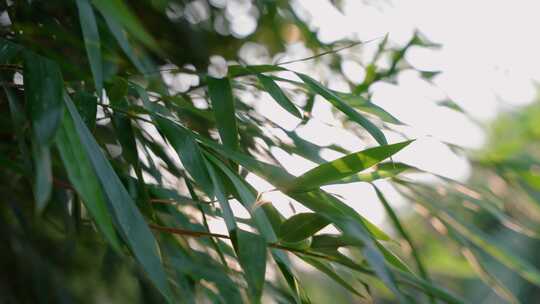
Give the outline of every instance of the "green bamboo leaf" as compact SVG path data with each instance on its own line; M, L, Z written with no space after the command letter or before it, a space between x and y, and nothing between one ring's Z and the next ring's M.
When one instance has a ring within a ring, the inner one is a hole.
M252 303L260 303L265 278L266 264L266 252L267 246L264 238L256 234L239 229L237 230L238 248L238 260L244 271L244 275L248 284L249 289L252 301Z
M101 46L98 28L94 12L90 3L89 0L76 0L83 37L84 42L90 65L91 71L93 75L96 89L98 95L101 99L103 88L103 71L102 69L103 65L101 51Z
M409 245L411 249L412 256L414 259L421 277L427 281L431 281L425 267L421 261L420 256L412 239L409 234L401 223L398 217L386 199L384 195L377 186L373 185L374 188L379 199L383 205L392 223L401 236L406 240ZM433 298L431 294L430 298L433 303Z
M279 236L280 240L293 243L295 242L299 242L311 236L329 224L330 224L328 220L320 215L316 213L300 213L291 217L281 224L279 232Z
M34 163L35 178L34 183L34 193L36 200L37 212L43 211L52 192L52 172L49 146L61 122L63 110L62 96L63 84L62 75L60 69L56 63L46 58L27 51L24 55L24 83L26 103L29 109L33 135L32 152Z
M296 179L288 186L288 190L292 192L307 191L346 177L368 168L380 162L393 155L411 143L413 141L407 141L399 143L371 148L358 152L350 154L333 161L325 163L305 173Z
M342 277L342 276L333 269L331 264L317 259L305 256L300 257L306 262L316 268L320 271L324 273L333 280L346 289L360 297L365 299L365 297L346 281Z
M253 189L247 186L241 177L240 177L228 167L210 153L205 153L206 157L229 178L230 181L235 188L238 195L238 199L249 212L255 223L255 225L268 244L277 242L277 237L272 224L272 219L266 216L268 215L263 208L256 204L256 197ZM274 259L290 288L293 292L296 302L301 303L305 296L301 287L291 268L291 264L286 254L277 249L272 249L271 252Z
M225 191L225 187L222 182L222 179L218 176L218 172L214 169L213 164L209 161L205 161L206 165L214 187L214 193L218 200L220 204L223 213L223 217L230 235L232 237L236 235L235 232L237 228L236 220ZM235 248L237 244L234 238L232 240Z
M159 114L171 114L169 113L160 113L168 110L165 108L159 107L155 104L151 102L145 90L141 87L137 85L133 85L137 93L142 100L145 108L151 112L153 119L157 123L157 127L167 139L177 153L183 165L187 171L195 181L209 197L213 197L214 190L214 186L207 171L205 162L198 144L188 130L166 118L166 116Z
M276 83L269 77L261 74L257 74L257 78L264 88L273 98L281 107L293 115L301 119L303 118L302 115L298 109Z
M131 11L131 9L121 0L93 0L93 3L96 7L103 15L114 16L115 20L121 24L127 31L137 39L148 47L154 50L159 50L158 44L153 38L145 29Z
M207 79L208 87L208 91L216 120L216 124L223 144L228 147L234 150L238 150L238 132L235 111L235 103L231 85L228 78L219 79L208 76Z
M386 145L387 141L382 131L366 118L359 113L337 95L323 86L315 80L307 75L300 73L296 73L301 80L306 84L308 88L316 94L320 95L323 97L352 120L356 122L364 128L378 143L382 145Z
M363 223L345 218L336 219L336 224L343 232L346 236L359 241L362 246L362 253L366 260L377 275L377 276L394 294L400 303L410 303L402 293L398 286L398 284L394 275L386 263L385 255L381 251L373 237L368 231Z
M403 125L404 124L395 117L382 108L371 102L359 95L355 95L350 93L345 93L333 91L338 96L344 101L354 108L355 108L362 112L368 113L376 116L382 120L386 122L399 125Z
M31 176L31 170L32 166L30 153L27 145L25 141L24 129L20 127L24 125L27 120L25 112L22 107L21 102L17 97L15 93L12 88L8 88L7 86L3 86L4 90L9 106L11 117L12 123L13 123L12 127L15 133L20 152L23 159L24 171L27 176Z
M63 81L60 69L56 63L39 55L27 51L24 55L25 59L24 64L24 85L26 101L29 109L33 132L37 141L41 145L48 145L52 141L61 121L63 113L63 104L62 100L63 88Z
M44 210L52 192L52 172L50 150L48 146L38 144L36 139L32 144L32 153L34 161L34 171L35 177L33 186L37 212L40 213Z
M357 182L372 182L380 179L391 178L395 177L404 172L417 170L417 169L408 165L401 163L388 162L378 164L376 170L369 172L363 172L348 176L339 180L333 181L326 184L341 184Z
M110 12L106 10L102 10L101 12L110 31L116 40L118 44L122 50L137 69L146 76L153 73L156 73L156 69L154 69L143 59L139 53L135 52L130 43L120 23L119 24L115 17L115 14ZM99 1L107 2L107 0L101 0Z
M376 226L360 215L353 209L338 199L319 189L314 191L304 192L298 192L286 191L287 186L296 178L283 169L273 165L262 162L242 153L230 149L193 133L196 138L203 144L217 151L222 155L238 163L251 172L265 179L294 199L300 202L310 209L322 215L326 215L327 212L337 217L348 216L364 223L372 235L378 239L383 240L390 240L390 237Z
M195 181L203 190L207 195L212 196L213 190L213 186L207 171L206 171L202 154L197 142L193 138L190 133L184 131L184 129L180 128L173 124L171 122L160 117L156 117L156 121L158 124L159 129L164 135L178 154L183 165Z
M461 304L465 303L465 301L443 288L439 287L432 283L419 278L414 275L407 272L400 271L396 271L396 276L398 281L402 284L406 284L420 289L428 294L432 294L437 298L449 304Z
M352 246L358 245L358 242L356 242L347 238L342 235L324 234L314 235L310 245L311 249L318 251L334 251L341 247Z
M171 300L171 293L166 278L165 273L161 264L154 237L141 214L110 164L101 151L99 146L80 117L71 100L67 94L65 94L65 101L69 114L74 122L76 132L84 149L89 157L93 169L100 182L103 192L107 199L108 205L113 215L114 220L121 234L142 267L146 272L150 279L165 298L170 302Z
M90 94L83 91L77 91L73 96L73 100L83 120L90 130L92 130L95 128L97 111L97 98L93 95Z
M108 209L106 200L99 181L95 173L86 150L82 144L81 140L76 132L75 124L71 116L66 112L60 128L57 133L55 140L57 148L59 152L71 183L82 199L84 204L91 215L100 231L102 232L113 248L119 252L120 248L119 241L114 229L112 218Z

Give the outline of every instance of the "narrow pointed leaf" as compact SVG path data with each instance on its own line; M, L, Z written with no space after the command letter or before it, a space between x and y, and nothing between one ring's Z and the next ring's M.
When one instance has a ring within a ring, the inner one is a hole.
M330 263L325 262L306 256L302 256L302 260L303 260L325 274L337 283L346 289L360 297L365 298L362 294L358 291L346 281L345 281L343 277L333 269Z
M36 209L39 214L44 210L52 192L52 169L50 151L49 147L44 145L40 145L34 142L32 145L32 151L34 162L34 172L35 176L34 183L34 194L36 202Z
M413 172L418 169L402 163L387 162L378 165L376 169L370 172L362 172L352 175L346 177L339 180L333 181L327 184L341 184L357 182L372 182L380 179L391 178L395 177L402 173L410 171Z
M144 219L110 164L103 154L98 145L79 115L68 95L66 93L65 100L69 115L74 120L75 129L83 147L89 157L91 163L94 171L99 180L115 222L121 234L136 258L146 272L150 279L165 298L171 302L171 294L160 259L154 237Z
M281 89L274 81L273 79L267 76L261 74L257 74L257 78L264 88L273 98L281 107L293 115L301 119L302 119L302 115L298 109Z
M142 73L146 75L151 74L157 72L150 66L141 58L140 54L136 53L129 41L122 27L118 22L116 18L114 13L112 13L107 10L100 10L105 20L110 31L116 40L118 44L122 50L137 69ZM105 2L108 0L100 0Z
M238 248L238 256L239 262L244 271L244 275L248 284L249 289L252 300L252 303L259 303L262 293L265 278L266 264L266 251L267 247L265 239L259 235L242 230L237 230Z
M55 141L70 181L73 186L82 199L85 206L91 215L100 231L102 232L113 248L119 251L120 249L119 241L115 232L112 219L108 209L106 200L99 181L95 173L86 150L82 144L80 138L76 132L75 124L71 116L66 112L60 128L57 133Z
M95 128L97 111L97 98L91 94L81 91L77 91L73 96L73 100L83 120L90 130L92 130Z
M298 242L303 240L311 236L326 226L331 223L327 219L321 216L316 213L300 213L291 217L281 224L279 232L279 237L282 241L289 242Z
M218 173L213 167L212 163L205 161L210 176L212 180L214 187L214 193L221 207L223 214L223 218L224 220L230 235L234 237L237 227L236 220L228 199L225 192L225 187L222 183L222 181L218 175ZM236 245L233 240L233 244Z
M401 223L397 215L386 199L383 193L374 184L374 188L376 192L377 196L383 205L392 223L401 236L406 240L409 245L413 259L414 259L421 277L427 281L430 281L428 274L414 243L413 243L412 239L409 234Z
M371 134L378 143L382 145L386 145L387 141L382 131L366 118L359 113L337 95L323 86L315 80L307 75L300 73L296 73L301 80L307 85L310 90L319 95L323 97L331 103L338 109L346 115L353 121L357 122L360 125L370 134Z
M333 161L325 163L305 173L293 181L288 188L289 191L305 191L317 188L323 185L328 184L359 172L372 166L380 162L393 155L411 143L410 141L389 145L375 147L358 152L350 154Z
M371 114L376 116L382 120L386 122L399 125L403 125L404 124L395 117L382 108L358 95L347 93L333 92L338 96L344 101L354 108L358 109L359 111Z
M33 132L39 144L44 145L48 145L54 137L55 133L59 126L63 115L63 101L62 103L63 81L60 69L56 63L39 55L27 51L24 56L25 57L24 70L24 82L25 96L31 119Z
M235 111L234 98L231 85L228 78L224 78L220 79L211 77L207 77L208 91L216 120L217 127L223 144L228 147L234 150L238 149L238 132Z
M93 3L100 12L107 15L112 16L132 35L141 42L151 49L158 50L159 48L157 43L141 24L132 12L130 8L125 4L123 0L93 0Z
M103 86L103 64L101 52L101 44L95 15L89 0L77 0L76 3L78 8L79 18L83 35L84 42L90 65L90 68L94 79L96 91L99 97L101 97Z
M145 108L153 112L152 116L156 123L159 130L167 139L177 153L183 165L187 171L195 181L209 197L213 197L214 187L207 171L204 159L198 143L194 139L190 132L162 116L158 115L163 109L159 108L151 102L145 90L139 86L134 86L137 93L143 101Z

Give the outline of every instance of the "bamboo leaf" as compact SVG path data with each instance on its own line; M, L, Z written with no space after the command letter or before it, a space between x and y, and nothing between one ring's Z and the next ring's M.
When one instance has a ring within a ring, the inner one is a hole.
M239 229L237 232L238 246L238 259L244 271L244 275L248 284L250 293L252 299L252 303L260 303L265 278L266 264L266 252L267 246L264 238L256 234Z
M372 182L380 179L391 178L395 177L404 172L409 171L414 171L418 169L402 163L387 162L378 164L376 170L369 172L363 172L351 175L346 177L339 180L333 181L327 184L341 184L357 182Z
M103 191L117 227L136 258L149 277L167 301L171 301L171 293L166 278L165 273L161 264L154 237L151 232L144 219L110 164L104 156L95 140L83 122L68 95L66 93L65 101L69 114L74 122L76 132L81 142L82 146L89 157L93 169L100 182Z
M116 20L114 12L110 12L107 10L100 10L101 14L102 14L109 29L116 40L118 44L122 50L133 64L139 71L145 75L148 75L156 72L148 63L141 58L141 55L135 52L130 43L120 23ZM109 0L99 0L103 2L107 2Z
M292 243L301 241L311 236L329 224L329 221L325 218L321 216L316 213L300 213L291 217L281 224L279 232L279 238L283 241Z
M101 52L101 46L98 28L94 12L90 3L89 0L77 0L76 3L78 8L79 18L83 35L84 42L95 84L96 91L100 99L103 89L103 64Z
M33 141L32 146L32 153L34 161L34 169L35 173L34 186L34 192L36 203L36 209L39 214L44 210L52 192L52 172L50 150L48 146L40 145Z
M342 276L333 269L331 264L306 256L301 256L302 260L303 260L327 275L329 277L343 287L353 293L362 298L366 298L346 281L342 277Z
M257 74L257 78L264 88L273 98L281 107L293 115L301 119L303 118L302 115L298 109L281 89L270 77L261 74Z
M73 96L73 100L83 120L90 130L92 130L95 128L97 111L97 98L91 94L81 91L77 91Z
M411 143L413 141L408 141L390 145L376 147L350 154L333 161L325 163L305 173L293 181L287 189L293 192L303 191L307 191L346 177L368 168L380 162L393 155Z
M67 173L69 180L81 197L87 209L91 215L100 231L102 232L113 248L119 251L120 249L119 241L114 228L113 223L102 188L93 168L88 155L76 131L75 124L71 116L66 110L62 124L56 136L55 141Z
M118 21L125 29L137 39L148 47L154 50L159 50L158 44L145 29L131 11L131 9L121 0L93 0L93 2L96 7L103 15L114 16L114 19Z
M41 145L49 145L59 127L62 118L63 110L62 94L63 90L63 81L60 69L56 63L39 55L27 51L24 55L25 59L24 68L24 84L26 101L29 109L33 132L37 141Z
M208 76L207 79L208 87L208 91L216 120L216 124L223 144L228 147L234 150L237 150L239 141L238 140L238 132L235 111L235 103L231 85L228 78L219 79Z
M26 103L29 109L33 135L32 152L34 163L35 178L34 183L34 192L36 200L37 212L43 211L52 192L52 167L49 146L61 122L63 109L62 97L63 81L60 69L56 63L46 58L27 51L24 55L24 83Z
M373 186L376 192L377 196L383 205L392 223L401 236L406 240L409 245L411 249L412 256L414 259L421 277L426 281L430 281L427 271L420 258L420 256L409 234L401 223L397 215L386 199L383 193L379 189L379 188L374 185ZM432 294L430 296L431 301L434 302Z
M159 108L151 102L145 90L141 86L133 85L133 86L142 100L146 109L150 110L160 132L162 132L177 153L184 167L195 181L209 197L213 197L214 190L214 186L207 171L205 162L198 144L190 133L184 128L172 122L164 116L158 115L167 109Z
M307 85L310 90L317 94L322 96L338 109L346 115L352 120L356 122L364 128L378 143L382 145L386 145L387 141L382 131L366 118L364 117L349 105L337 95L323 86L315 80L307 75L300 73L296 73L301 80Z

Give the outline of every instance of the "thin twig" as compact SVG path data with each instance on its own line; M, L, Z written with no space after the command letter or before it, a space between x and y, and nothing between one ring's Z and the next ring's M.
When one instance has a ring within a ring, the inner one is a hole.
M382 37L378 37L365 41L363 41L355 42L346 46L340 48L334 49L324 52L308 57L300 59L294 60L278 63L275 65L284 65L299 62L307 61L330 54L339 52L343 50L351 48L361 44L366 44L379 39Z
M161 231L180 235L184 236L199 237L213 237L227 239L231 240L231 237L227 235L207 232L189 230L177 228L167 227L157 225L153 224L149 224L150 228ZM313 252L305 251L301 249L294 248L285 246L275 243L268 243L267 246L278 249L292 252L307 255L314 257L325 259L329 261L336 261L332 257L317 253Z

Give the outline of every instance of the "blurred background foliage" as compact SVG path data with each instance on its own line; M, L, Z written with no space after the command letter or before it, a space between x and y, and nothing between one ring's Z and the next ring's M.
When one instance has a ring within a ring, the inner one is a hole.
M406 141L388 146L386 135L402 122L372 102L370 87L377 82L393 82L402 71L413 69L404 58L409 48L439 48L416 32L406 45L394 45L384 36L363 43L378 45L369 60L363 62L354 55L363 51L362 41L321 42L308 17L294 1L267 0L125 1L88 0L8 1L0 2L0 73L3 90L0 101L0 242L0 302L5 303L230 303L243 302L290 303L499 302L526 303L537 298L540 279L537 257L540 190L538 104L503 115L489 127L489 143L479 152L451 146L456 152L467 156L473 167L471 178L462 183L392 161L391 156L410 143ZM371 149L355 154L338 145L320 146L309 141L258 112L256 106L264 91L301 126L309 123L315 102L330 102L341 127L361 138ZM410 202L406 210L395 210L382 191L374 188L389 217L383 232L320 187L328 184L376 181L386 179ZM246 181L247 173L255 173L292 199L314 211L285 219L280 206L260 199L262 192ZM272 152L275 147L322 165L299 178L289 175ZM353 58L366 71L363 80L356 82L343 76L342 61ZM346 81L348 89L340 92L325 86L334 76ZM228 234L209 230L208 219L225 221ZM320 155L326 148L348 158L329 163ZM233 201L249 211L248 219L229 212ZM415 174L431 175L439 181L424 183L414 179ZM417 71L428 81L438 72ZM317 233L326 225L336 228L332 233ZM439 105L463 111L449 100ZM300 70L293 69L299 61L307 64ZM339 9L342 1L330 1Z

